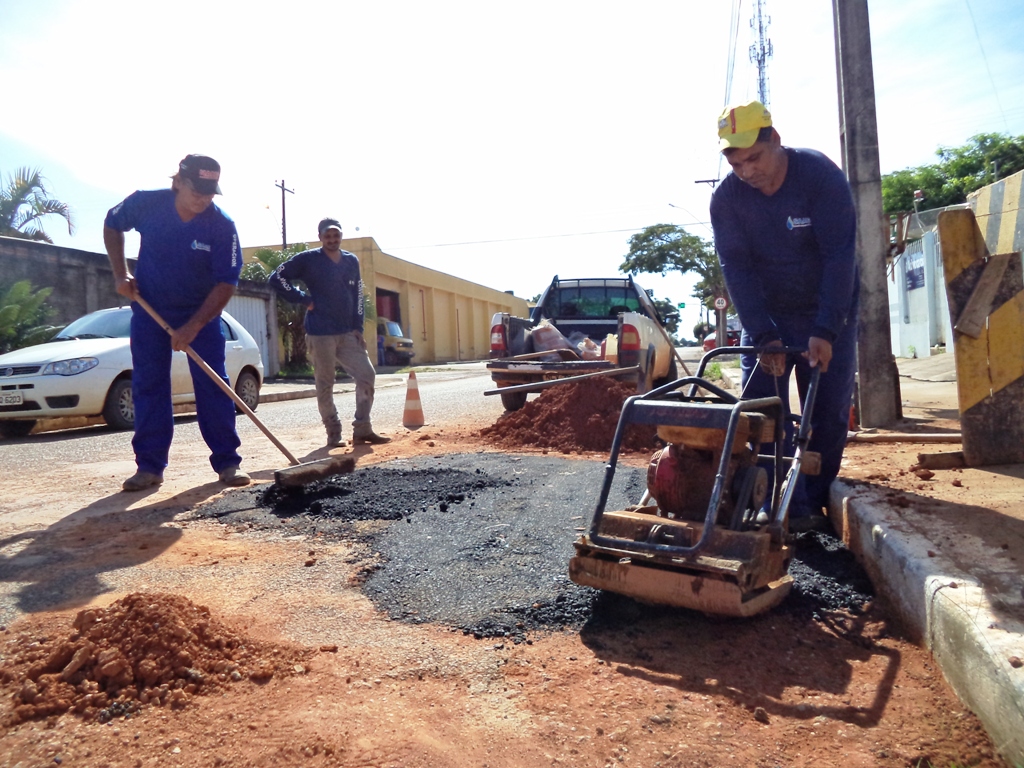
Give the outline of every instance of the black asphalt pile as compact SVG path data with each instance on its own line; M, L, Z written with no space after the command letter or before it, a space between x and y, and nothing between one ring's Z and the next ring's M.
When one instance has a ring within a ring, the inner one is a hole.
M782 607L792 612L807 612L819 619L821 610L845 610L855 613L860 613L865 604L872 600L874 593L873 586L865 572L857 562L854 554L835 536L821 532L808 532L796 536L796 553L788 571L794 578L794 588Z
M367 529L357 524L409 519L412 514L433 508L442 513L447 513L484 489L510 485L510 479L487 475L480 467L462 470L441 466L413 466L411 462L395 461L324 479L299 488L284 488L274 485L253 486L230 493L196 510L198 516L218 519L226 523L258 529L285 529L296 533L315 534L337 539L364 538Z
M550 457L478 453L397 460L319 482L295 492L267 486L234 491L197 510L197 514L255 528L277 529L361 541L377 554L377 566L365 576L364 591L377 607L396 621L443 624L476 636L524 641L531 630L579 629L591 621L619 624L623 610L632 619L649 609L632 601L613 599L570 582L567 569L574 542L589 525L604 476L603 463ZM795 589L779 609L809 615L823 611L856 610L870 599L870 583L839 540L822 534L804 534L798 540L794 565ZM618 466L607 508L616 510L639 500L646 487L644 470Z
M481 470L463 471L444 468L402 469L374 466L352 474L339 475L307 485L298 489L273 486L261 494L260 505L269 508L278 516L310 515L342 522L365 520L397 520L435 505L440 512L447 512L452 505L460 504L473 494L485 488L508 485L509 481L484 475Z

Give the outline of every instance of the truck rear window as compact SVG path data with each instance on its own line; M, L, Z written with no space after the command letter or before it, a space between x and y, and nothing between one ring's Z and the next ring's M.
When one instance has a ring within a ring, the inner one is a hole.
M594 286L573 286L560 288L550 294L544 304L545 315L549 317L613 317L624 311L640 311L640 303L635 293L624 287Z

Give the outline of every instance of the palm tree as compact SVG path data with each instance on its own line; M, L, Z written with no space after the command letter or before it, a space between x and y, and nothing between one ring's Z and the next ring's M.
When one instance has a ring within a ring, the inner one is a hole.
M6 182L0 189L0 235L50 243L54 242L43 228L40 222L43 216L54 215L60 216L67 222L69 234L75 233L70 207L65 203L50 197L39 169L19 168L8 177Z
M286 369L302 369L308 366L308 358L303 320L305 315L305 307L279 299L277 303L277 320L284 347ZM243 279L265 282L271 273L280 265L308 247L304 242L288 246L284 251L267 248L257 249L253 255L254 261L245 264L240 275Z
M22 280L9 285L0 283L0 353L5 353L17 349L46 341L54 334L57 328L44 323L53 311L45 302L54 289L49 287L36 290L30 281Z

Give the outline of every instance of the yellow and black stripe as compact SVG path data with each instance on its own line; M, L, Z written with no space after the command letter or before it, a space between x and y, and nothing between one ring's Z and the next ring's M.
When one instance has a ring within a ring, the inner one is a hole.
M1024 273L1020 253L1024 245L1024 215L1021 205L1024 171L977 191L970 199L971 210L944 211L939 218L939 235L952 324L958 328L973 327L964 317L979 310L982 314L973 333L955 332L954 341L965 463L975 466L1024 462Z

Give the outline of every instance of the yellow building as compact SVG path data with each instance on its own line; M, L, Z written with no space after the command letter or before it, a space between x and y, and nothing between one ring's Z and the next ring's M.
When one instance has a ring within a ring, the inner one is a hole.
M490 321L495 312L507 312L520 317L529 316L527 300L383 253L372 237L342 239L341 248L358 256L366 294L374 299L369 303L374 313L365 320L365 335L368 340L376 338L376 315L384 316L399 323L407 336L414 340L415 364L487 359L490 347ZM258 247L243 248L243 259L249 263ZM279 251L281 247L261 246Z

